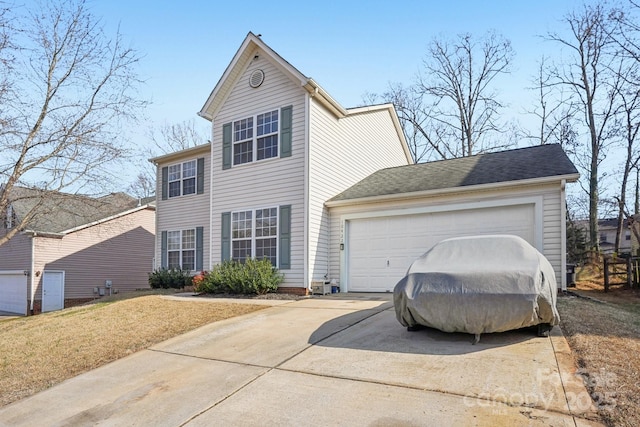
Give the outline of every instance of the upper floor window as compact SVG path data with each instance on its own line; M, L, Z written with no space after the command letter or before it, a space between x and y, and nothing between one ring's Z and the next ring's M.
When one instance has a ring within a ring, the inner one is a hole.
M628 229L626 232L625 230L625 239L626 241L630 241L631 239L631 233Z
M201 157L193 160L186 161L161 168L161 194L162 200L186 195L197 194L204 194L205 178L205 158Z
M270 158L278 156L278 148L279 110L275 110L233 122L233 164L237 165Z
M168 173L169 197L175 197L183 195L194 194L196 193L196 160L186 162L169 166Z

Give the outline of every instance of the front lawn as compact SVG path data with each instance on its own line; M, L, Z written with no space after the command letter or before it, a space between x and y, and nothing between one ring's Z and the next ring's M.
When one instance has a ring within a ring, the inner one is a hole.
M185 301L168 300L155 294L108 302L102 302L29 317L19 318L0 322L0 407L48 388L67 379L206 324L262 309L267 306L219 302Z

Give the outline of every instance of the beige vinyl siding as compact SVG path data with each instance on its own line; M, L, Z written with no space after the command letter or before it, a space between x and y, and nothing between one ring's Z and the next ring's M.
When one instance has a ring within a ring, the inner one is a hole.
M112 280L113 288L122 292L148 287L148 274L152 268L155 214L153 209L147 208L67 234L62 238L34 237L36 282L35 299L40 301L42 297L41 280L43 270L65 270L65 299L88 298L97 296L92 292L94 287L104 287L105 280Z
M213 179L211 215L213 233L210 240L213 266L221 261L221 216L223 212L237 211L291 205L291 269L282 271L285 275L284 287L304 287L304 220L305 214L304 191L305 137L305 91L291 80L260 51L256 51L251 55L259 54L259 59L252 61L231 90L220 111L213 121L212 163ZM292 105L292 157L273 158L222 169L222 126L227 123ZM248 83L250 74L257 69L263 70L265 75L264 83L257 88L251 88Z
M548 258L554 269L558 286L561 286L562 261L561 257L560 188L560 182L556 184L521 186L516 186L499 189L468 192L460 192L444 195L436 195L429 197L381 202L374 203L335 207L331 208L330 235L331 256L330 261L330 277L339 279L341 265L339 245L342 243L341 236L342 216L350 214L365 214L371 212L393 210L397 212L404 209L478 203L488 202L499 204L501 200L538 197L542 199L542 253Z
M31 237L22 233L18 233L6 243L0 246L0 270L30 270L31 266ZM5 234L4 230L0 232L3 236Z
M329 244L329 212L324 206L325 201L340 193L377 170L407 164L408 162L388 109L374 110L351 115L338 119L312 98L310 122L309 185L309 275L313 280L321 280L329 271L329 251L338 247ZM329 278L338 278L331 273Z
M211 270L210 257L210 213L209 209L211 185L211 155L208 150L200 153L191 153L182 157L175 157L169 162L158 164L157 169L157 180L156 201L157 205L156 236L154 262L155 268L161 268L161 232L191 229L198 227L203 227L203 269ZM204 193L173 197L162 201L162 168L171 165L197 159L204 157Z
M557 188L550 190L544 194L543 203L543 215L544 227L543 231L544 255L554 267L556 274L556 280L559 287L562 283L561 269L562 257L562 245L561 239L563 238L561 230L562 229L561 218L561 196L560 185Z

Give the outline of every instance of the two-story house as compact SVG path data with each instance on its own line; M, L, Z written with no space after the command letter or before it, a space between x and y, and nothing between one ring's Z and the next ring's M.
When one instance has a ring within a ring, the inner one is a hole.
M577 172L559 146L544 146L414 166L394 106L387 104L345 109L312 79L301 73L254 34L249 33L198 114L212 123L211 143L153 159L158 168L156 266L207 270L225 259L267 258L284 273L283 290L306 294L314 281L334 279L342 291L390 291L405 272L411 261L443 238L471 234L508 233L521 235L550 258L560 280L564 267L564 184L578 178Z

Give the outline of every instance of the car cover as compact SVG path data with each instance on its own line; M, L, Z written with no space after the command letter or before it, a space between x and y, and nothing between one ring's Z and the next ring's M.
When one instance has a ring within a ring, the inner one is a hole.
M405 277L394 288L394 303L397 319L402 325L410 328L420 325L435 328L445 332L464 332L476 335L476 342L481 333L499 332L543 324L556 325L560 322L556 307L557 289L554 270L548 260L524 239L510 235L487 235L447 239L442 241L412 263Z

